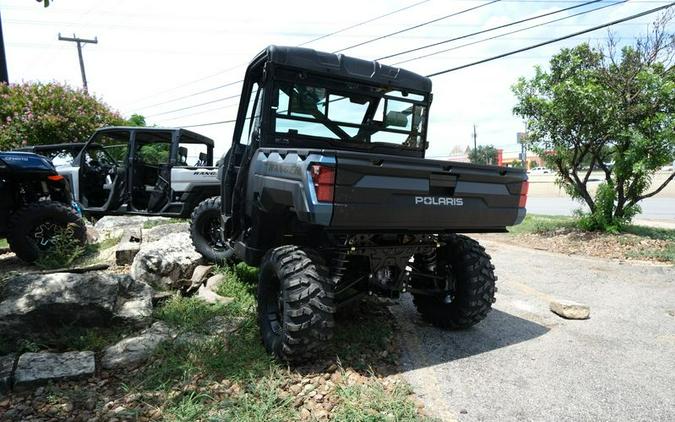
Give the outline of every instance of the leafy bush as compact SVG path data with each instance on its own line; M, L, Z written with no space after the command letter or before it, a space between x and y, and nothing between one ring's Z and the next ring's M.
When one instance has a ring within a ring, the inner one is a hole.
M128 122L118 113L113 111L105 104L95 97L80 89L75 89L59 83L29 83L18 84L0 84L0 150L13 149L25 144L32 145L76 142L85 140L99 127L109 125L122 125Z
M62 268L69 267L76 261L84 256L88 251L87 246L81 243L74 235L74 229L71 227L56 228L55 233L51 240L51 244L49 248L42 252L35 264L39 267L47 269Z

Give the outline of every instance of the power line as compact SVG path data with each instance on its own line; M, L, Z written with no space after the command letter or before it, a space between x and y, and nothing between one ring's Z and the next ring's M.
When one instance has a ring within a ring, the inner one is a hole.
M463 65L452 68L439 71L426 75L429 78L440 75L463 69L509 56L522 52L527 51L547 45L561 41L601 29L644 16L672 7L675 3L675 2L632 15L607 23L560 37L515 50Z
M405 63L437 55L442 53L459 49L465 47L496 39L535 28L547 25L556 22L576 17L585 14L611 7L628 2L630 0L624 0L605 5L597 8L584 11L578 13L544 22L501 34L467 43L450 48L423 55L397 62L392 64L392 66L396 66Z
M167 114L194 108L222 101L239 97L239 94L225 97L210 101L192 105L172 110L167 111L146 116L147 117L154 117Z
M480 31L475 32L457 37L434 44L435 45L469 37L478 34L491 31L535 19L569 10L598 2L604 0L592 0L577 5L525 19L520 20L512 23L506 24ZM491 2L482 4L476 7L470 8L429 21L398 31L394 33L382 36L371 40L372 41L390 36L429 24L430 23L472 10L474 10L478 7L482 7L496 2L501 0L496 0ZM389 58L404 54L414 50L410 50L399 53L392 54L375 60L380 60L385 58ZM420 49L428 47L428 46L418 48ZM234 84L242 81L230 83ZM182 98L193 96L189 95ZM176 112L181 110L172 110ZM350 46L345 49L351 48ZM164 114L170 113L169 111ZM338 51L344 51L344 49Z
M390 37L446 19L476 10L489 5L499 2L503 0L493 0L488 2L452 13L448 15L443 16L403 29L352 45L333 52L336 53L344 51ZM420 5L430 0L425 0L377 17L325 35L306 42L300 45L305 45L322 38L324 38L373 21ZM220 88L237 84L243 82L243 80L238 80L221 86L207 89L206 90L191 94L143 107L144 108L149 108L170 103L187 98L193 97L204 93L214 91ZM160 113L152 116L156 116L181 110L174 110L164 113Z
M315 38L298 45L303 46L314 42L346 31L384 18L418 6L430 1L432 0L424 0L408 6L386 13L352 25ZM197 79L167 90L154 94L154 96L175 90L219 75L243 66L245 66L249 63L243 63L207 76ZM201 92L201 93L208 92L227 86L243 82L243 80L239 80L230 83ZM182 97L165 102L167 103L186 98ZM143 108L149 108L154 106L146 106ZM200 95L198 94L193 94L189 96Z
M413 4L393 11L376 17L365 21L360 22L333 32L315 38L306 42L300 44L297 46L303 46L325 38L347 31L375 21L395 14L409 9L431 1L432 0L424 0Z
M383 39L393 36L415 29L446 19L466 13L475 10L485 7L503 0L493 0L486 3L481 4L477 6L472 7L465 9L437 18L409 27L365 41L334 51L332 53L338 53L364 45Z
M639 13L586 29L529 46L494 56L474 62L436 72L426 75L429 78L452 72L503 58L522 52L527 51L571 38L591 32L611 26L632 20L667 9L675 5L674 2ZM185 126L183 127L198 127L222 124L233 123L237 121L236 119Z
M481 34L501 29L540 18L556 14L602 1L604 0L593 0L578 4L569 7L527 18L483 30L461 35L456 37L433 43L407 50L402 51L375 59L376 60L382 60L413 52L436 46L455 41Z
M524 19L484 30L462 35L457 37L417 48L400 52L375 59L380 60L393 57L411 52L457 40L467 38L475 35L500 29L528 21L574 9L580 7L599 2L604 0L593 0L555 11ZM491 2L485 3L478 6L457 12L429 21L389 34L378 37L365 42L366 43L374 41L405 32L437 21L443 19L473 10L479 7L486 6L501 0L496 0ZM200 94L196 93L179 98L183 99ZM159 105L175 101L170 100L154 105ZM230 85L238 83L243 81L237 81L225 85ZM344 51L357 45L355 45L338 51ZM217 87L202 92L208 92L217 89ZM421 4L417 2L415 5ZM404 62L413 60L411 59Z

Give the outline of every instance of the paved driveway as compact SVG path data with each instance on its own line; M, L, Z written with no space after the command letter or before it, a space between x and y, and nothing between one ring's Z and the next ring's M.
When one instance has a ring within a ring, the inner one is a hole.
M536 421L675 421L675 271L672 267L626 264L604 260L572 257L484 241L499 275L497 301L489 317L472 329L461 332L444 332L422 323L410 300L392 308L402 327L404 375L431 410L444 420L475 421L531 420ZM583 321L562 320L548 310L548 301L554 296L585 302L591 306L591 319Z

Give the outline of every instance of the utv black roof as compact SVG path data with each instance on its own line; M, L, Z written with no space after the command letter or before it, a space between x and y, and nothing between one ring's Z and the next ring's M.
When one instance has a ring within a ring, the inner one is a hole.
M371 84L387 86L403 90L409 90L427 93L431 92L432 84L429 78L406 70L382 64L375 61L370 61L333 53L322 52L307 48L279 46L271 45L265 49L251 62L249 69L259 65L266 61L277 65L306 71L327 76L350 79Z
M132 126L108 126L97 129L96 132L100 132L122 130L141 130L145 132L160 131L170 131L179 132L181 139L181 143L194 143L205 144L212 147L214 146L214 142L212 139L192 131L176 127L154 127Z
M72 143L49 144L45 145L37 145L25 146L13 149L13 151L30 152L37 152L55 150L61 150L66 149L79 150L86 144L82 142L74 142Z

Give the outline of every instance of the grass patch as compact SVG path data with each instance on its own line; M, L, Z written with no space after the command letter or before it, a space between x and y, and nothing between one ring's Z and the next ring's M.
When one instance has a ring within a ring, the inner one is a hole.
M337 390L338 396L341 400L332 416L331 420L347 422L362 421L416 421L425 420L418 415L414 404L408 397L412 392L409 386L398 384L389 389L385 389L384 385L375 380L366 384L350 386L339 386Z
M648 259L666 262L675 263L675 242L671 241L666 247L662 249L654 248L646 248L635 251L631 251L629 254L630 257L640 259Z
M8 248L9 246L7 240L3 238L0 238L0 248Z
M174 218L168 218L170 219L153 220L145 221L143 224L143 229L150 229L154 227L162 225L182 223L187 221L186 219Z
M558 230L563 229L571 230L576 228L576 221L573 217L563 216L555 216L543 215L527 214L524 220L521 224L515 226L509 227L509 232L515 234L527 233L546 234L550 234Z
M108 346L115 343L128 334L129 328L119 326L103 327L93 327L63 326L56 329L48 330L38 335L31 335L20 338L0 338L0 355L15 352L19 353L45 351L46 350L58 352L77 351L83 350L99 352Z
M217 304L208 304L196 298L186 298L178 296L174 296L167 301L163 306L155 310L155 317L165 322L169 325L184 331L203 332L205 329L205 323L217 316L225 314L225 306Z

